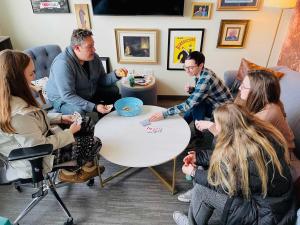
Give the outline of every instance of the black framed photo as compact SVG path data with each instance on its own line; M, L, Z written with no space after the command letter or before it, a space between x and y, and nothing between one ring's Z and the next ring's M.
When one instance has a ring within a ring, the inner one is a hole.
M69 4L68 5L68 0L31 0L32 10L33 8L33 13L70 13Z
M110 73L110 72L109 57L100 57L102 64L106 73Z
M187 56L193 51L198 51L202 52L203 41L204 35L204 29L184 28L186 29L169 29L168 38L168 45L167 70L184 70L183 68L184 62Z

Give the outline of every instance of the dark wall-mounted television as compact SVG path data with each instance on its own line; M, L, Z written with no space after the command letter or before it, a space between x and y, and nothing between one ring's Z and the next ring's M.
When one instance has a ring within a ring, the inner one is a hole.
M92 4L93 10L94 15L164 15L183 16L184 4L184 0L92 0Z

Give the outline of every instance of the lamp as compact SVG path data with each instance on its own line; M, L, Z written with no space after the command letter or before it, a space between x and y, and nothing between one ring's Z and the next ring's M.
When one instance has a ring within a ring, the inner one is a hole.
M294 8L296 5L296 0L265 0L264 2L264 6L269 7L280 8L281 10L280 16L278 22L276 29L275 35L273 40L271 48L269 54L267 62L266 67L268 67L272 51L273 51L275 40L277 36L278 31L280 23L282 18L284 8L285 9Z

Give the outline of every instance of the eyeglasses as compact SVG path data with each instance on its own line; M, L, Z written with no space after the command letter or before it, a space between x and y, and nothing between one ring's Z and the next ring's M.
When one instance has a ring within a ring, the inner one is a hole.
M250 89L250 87L245 87L244 83L243 82L240 86L240 89L244 89L245 90Z
M183 69L187 71L192 70L196 67L198 66L185 66L184 64Z

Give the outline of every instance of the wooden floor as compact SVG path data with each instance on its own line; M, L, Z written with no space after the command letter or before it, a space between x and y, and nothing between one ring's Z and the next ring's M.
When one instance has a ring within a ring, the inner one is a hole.
M57 189L59 193L74 218L75 224L80 225L90 225L103 224L112 225L116 224L133 225L156 225L175 224L172 218L172 212L176 210L188 212L188 204L179 202L176 195L172 195L160 182L149 169L132 169L109 183L105 188L99 188L99 180L97 177L94 187L89 187L85 184L75 184ZM50 192L47 197L40 202L20 223L28 225L50 225L63 224L66 217ZM0 216L7 217L13 221L31 199L32 189L23 189L23 193L19 193L11 186L0 186ZM181 155L177 161L177 190L181 192L186 190L192 186L190 182L186 180L181 171L182 159ZM106 170L103 175L106 176L119 169L120 167L101 159L101 163L105 165ZM158 167L159 171L167 176L171 177L171 162ZM159 105L167 107L179 101L171 101L164 99L159 101Z

